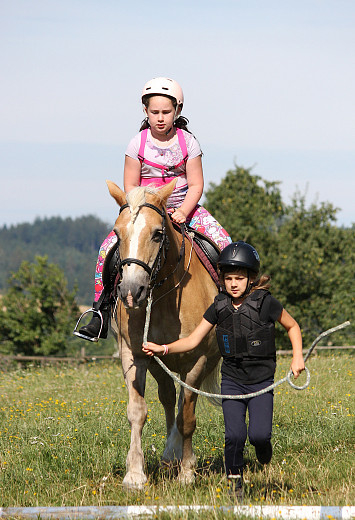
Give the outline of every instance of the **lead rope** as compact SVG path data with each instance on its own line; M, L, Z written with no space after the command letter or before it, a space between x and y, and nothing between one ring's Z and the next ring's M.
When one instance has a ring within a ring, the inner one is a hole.
M305 366L305 370L307 378L305 384L301 386L295 385L291 379L293 376L291 369L288 374L283 378L262 390L248 394L236 395L229 395L210 393L192 387L177 377L162 361L159 357L154 355L154 359L173 380L181 386L199 395L211 398L224 399L245 399L258 396L268 392L287 381L291 387L297 390L303 390L307 388L310 382L310 370ZM321 339L333 333L350 325L350 321L345 322L322 333L315 339L305 357L304 360L306 362L317 344ZM147 344L147 339L150 321L152 302L152 291L151 289L148 299L146 311L146 317L143 338L143 344Z

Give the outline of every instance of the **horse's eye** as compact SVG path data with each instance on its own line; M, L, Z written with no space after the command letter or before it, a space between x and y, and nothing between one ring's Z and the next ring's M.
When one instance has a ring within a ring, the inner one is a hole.
M163 234L162 230L156 230L153 235L152 240L156 242L160 242L162 240Z

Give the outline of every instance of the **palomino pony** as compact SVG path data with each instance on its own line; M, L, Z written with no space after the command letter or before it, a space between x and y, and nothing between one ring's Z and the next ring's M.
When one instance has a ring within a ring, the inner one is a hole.
M131 442L126 462L127 470L123 483L126 488L141 489L147 480L144 470L144 457L141 445L141 434L147 415L147 407L144 397L147 368L157 381L159 398L165 410L167 433L167 442L163 457L164 462L181 461L178 478L183 483L193 483L196 459L192 447L192 438L196 425L195 409L197 394L181 388L176 421L175 416L176 393L174 382L155 360L141 352L146 315L147 298L152 289L153 299L148 340L164 344L189 335L200 321L206 308L212 303L217 291L215 284L193 250L189 241L185 240L185 252L182 256L182 236L174 230L165 208L166 202L175 185L175 180L160 189L137 187L127 195L113 182L107 181L110 193L120 207L120 214L113 229L117 233L120 260L119 269L121 277L117 287L117 308L110 325L116 334L126 384L129 394L127 413L131 429ZM168 355L163 359L169 369L178 373L183 381L198 389L206 377L211 387L216 385L220 355L213 332L193 351L183 354Z

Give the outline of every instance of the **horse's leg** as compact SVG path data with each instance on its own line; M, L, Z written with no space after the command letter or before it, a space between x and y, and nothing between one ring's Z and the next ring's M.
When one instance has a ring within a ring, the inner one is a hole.
M137 489L142 489L147 480L144 470L144 457L141 445L141 436L143 427L147 417L147 406L144 397L147 365L149 360L146 358L140 358L134 357L130 349L127 347L122 349L122 364L125 380L129 395L127 410L127 415L131 428L131 439L130 448L127 456L126 463L127 472L122 483L126 488Z
M192 444L192 437L196 427L196 418L195 411L198 394L186 389L181 389L181 393L179 399L179 409L176 421L177 427L182 436L183 442L183 448L180 471L178 478L181 483L188 484L193 483L194 479L194 472L196 464L196 457L193 451ZM203 356L201 356L191 371L187 375L185 382L194 388L199 389L204 378L208 376L213 370L219 358L219 353L208 360Z
M195 410L197 398L197 394L182 387L179 398L179 407L176 419L176 426L182 437L182 454L180 470L178 477L179 481L184 484L190 484L194 482L194 472L196 464L196 458L193 451L192 444L192 437L196 427L196 419ZM202 355L197 361L193 368L186 374L181 374L181 379L186 381L191 387L199 388L202 382L205 373L206 358Z
M193 393L186 389L182 389L181 392L182 401L176 419L177 428L182 437L182 454L180 470L178 478L181 483L190 484L194 482L194 472L196 464L196 457L193 451L192 444L192 437L196 427L196 419L195 410L197 398L197 394Z
M158 391L159 399L164 408L166 420L167 436L167 443L162 458L163 461L167 463L177 460L181 460L182 454L182 436L176 427L175 416L176 392L174 383L170 376L156 363L152 362L149 366L149 369L158 384Z

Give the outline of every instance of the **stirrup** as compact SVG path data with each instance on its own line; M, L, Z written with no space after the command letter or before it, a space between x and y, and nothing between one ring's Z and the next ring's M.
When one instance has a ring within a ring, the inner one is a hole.
M103 326L103 318L102 314L100 310L96 310L93 307L89 309L82 313L78 320L74 329L73 334L83 339L85 339L94 342L98 342L98 341L100 337ZM87 313L91 312L95 313L99 316L100 320L100 328L99 333L97 337L90 337L83 334L79 332L78 327L79 324L82 319Z

